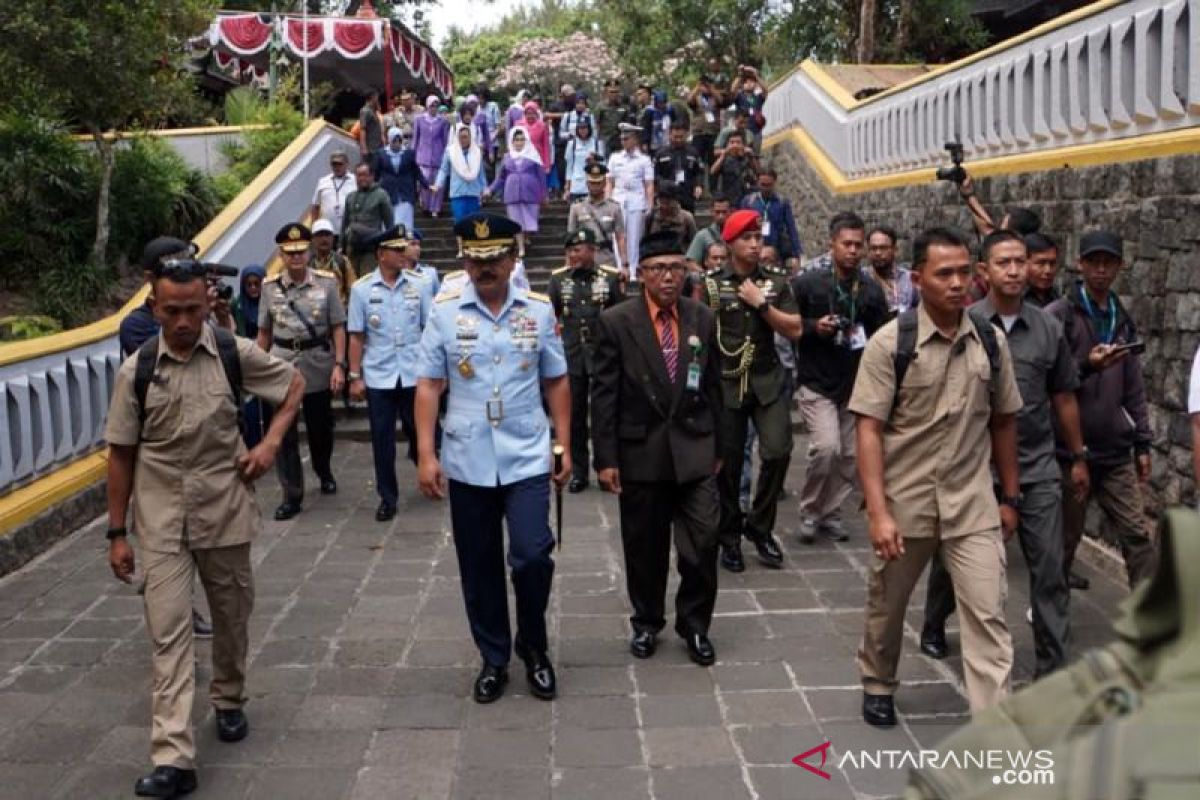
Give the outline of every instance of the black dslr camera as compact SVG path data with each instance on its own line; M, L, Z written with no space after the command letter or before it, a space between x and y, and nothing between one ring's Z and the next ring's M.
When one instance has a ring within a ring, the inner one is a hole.
M233 297L233 287L219 282L222 277L237 278L240 274L239 268L212 262L203 262L192 259L168 259L161 262L154 272L156 276L171 275L203 277L210 285L217 284L217 294L220 299L229 300Z
M852 326L852 319L842 315L837 315L834 323L837 330L842 331L848 331Z
M963 146L960 142L949 142L945 144L944 149L949 152L953 163L952 167L937 168L936 175L938 180L952 182L960 186L965 180L968 175L962 165L964 153Z

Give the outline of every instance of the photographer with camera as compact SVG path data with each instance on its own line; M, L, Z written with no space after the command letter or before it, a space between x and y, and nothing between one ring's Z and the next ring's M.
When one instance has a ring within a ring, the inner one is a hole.
M711 166L714 157L713 152L716 137L720 130L719 117L724 98L720 92L716 90L709 75L702 74L687 96L686 102L691 111L691 145L705 167Z
M841 521L841 505L851 491L855 476L855 418L847 408L865 343L889 318L887 300L880 285L864 275L859 266L865 251L865 223L856 213L844 212L834 216L829 226L832 267L805 271L791 281L805 331L796 348L797 377L800 410L810 433L807 470L800 496L800 542L812 545L819 534L837 542L847 540Z
M739 65L737 74L731 86L731 101L737 112L746 114L746 127L750 134L747 144L757 153L761 150L762 134L766 121L762 111L767 95L767 88L754 67L749 65Z
M173 797L196 789L192 724L196 674L192 614L193 581L198 572L215 621L209 694L215 709L217 739L230 743L246 737L249 727L243 709L249 619L254 595L250 548L261 518L251 483L269 468L303 394L303 380L289 365L258 350L251 342L207 323L210 306L205 281L213 266L195 261L193 248L181 241L160 239L148 245L143 262L154 274L149 307L161 329L122 364L116 376L104 434L109 446L107 485L109 561L113 574L124 583L135 581L135 553L127 539L127 512L140 542L146 627L153 644L152 743L153 771L136 782L138 796ZM248 452L239 433L240 399L245 391L280 405L263 443Z
M303 374L306 384L303 408L307 439L314 469L319 478L321 494L334 494L338 489L331 470L333 436L332 396L342 393L346 378L346 314L340 298L336 274L309 267L309 251L312 239L311 231L304 225L293 223L284 226L275 237L286 269L263 282L257 341L259 347L292 364ZM283 502L274 512L275 520L289 520L301 512L304 493L304 474L300 456L297 425L293 423L286 432L276 470L283 490Z

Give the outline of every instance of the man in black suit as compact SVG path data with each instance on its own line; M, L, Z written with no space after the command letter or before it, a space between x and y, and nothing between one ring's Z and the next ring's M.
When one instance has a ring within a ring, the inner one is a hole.
M654 654L658 632L665 626L664 610L673 526L681 582L676 598L676 632L685 640L690 658L702 667L713 663L716 655L707 635L717 595L717 531L720 509L717 491L719 416L721 407L719 361L714 314L706 307L680 295L687 267L684 252L675 233L667 231L644 237L639 248L642 294L604 311L598 318L591 403L593 445L598 479L604 489L619 495L627 588L633 608L631 652L640 659Z

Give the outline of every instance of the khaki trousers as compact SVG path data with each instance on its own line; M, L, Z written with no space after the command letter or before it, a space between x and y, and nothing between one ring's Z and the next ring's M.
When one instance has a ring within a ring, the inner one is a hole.
M799 407L809 433L808 462L800 497L801 518L817 524L840 519L841 506L852 490L856 476L855 447L855 418L846 405L841 405L802 385L799 390Z
M876 695L892 695L898 685L896 672L901 652L907 606L914 587L933 554L938 551L951 577L961 617L962 652L966 689L971 710L976 711L992 705L1007 696L1013 656L1013 648L1003 609L1007 588L1005 552L1000 530L993 530L950 538L909 538L904 540L905 554L895 561L874 560L869 578L864 635L858 654L858 663L865 693Z
M1070 464L1060 464L1064 478L1063 508L1064 574L1070 575L1076 552L1084 534L1087 504L1093 498L1115 528L1126 567L1128 581L1131 588L1154 573L1157 565L1157 555L1152 524L1145 515L1142 491L1134 462L1130 461L1117 467L1090 466L1090 495L1081 504L1070 489Z
M193 769L195 750L191 724L195 686L192 586L197 571L208 600L213 623L211 701L217 710L237 709L243 705L245 668L248 646L248 621L253 605L254 593L249 543L230 547L192 550L183 549L177 553L143 552L145 583L144 602L147 628L153 644L152 761L154 765Z

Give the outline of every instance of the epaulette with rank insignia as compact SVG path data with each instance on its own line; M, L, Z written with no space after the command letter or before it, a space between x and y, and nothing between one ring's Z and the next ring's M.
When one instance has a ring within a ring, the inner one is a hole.
M785 268L775 265L762 265L764 272L777 276L788 277L789 273Z
M569 265L565 265L559 268L552 271L551 275L558 275L569 271L573 268Z
M331 271L320 269L313 269L313 273L319 276L335 280L339 279L338 278L337 274Z
M373 277L372 273L368 273L358 278L353 285L357 285L364 282Z
M416 268L406 268L402 271L412 278L424 281L429 281L430 277Z
M279 282L284 272L280 271L264 279L263 283Z
M449 280L456 277L464 274L466 270L453 270L445 276L445 280Z
M450 300L457 299L461 296L462 290L460 289L454 289L447 292L441 293L434 300L435 303L442 303Z
M602 265L598 267L600 272L613 276L619 276L619 270L613 267L606 265Z
M722 267L717 267L709 270L704 273L706 277L714 278L722 272Z
M537 292L530 291L526 293L529 298L533 299L549 304L551 303L551 299L547 295Z

